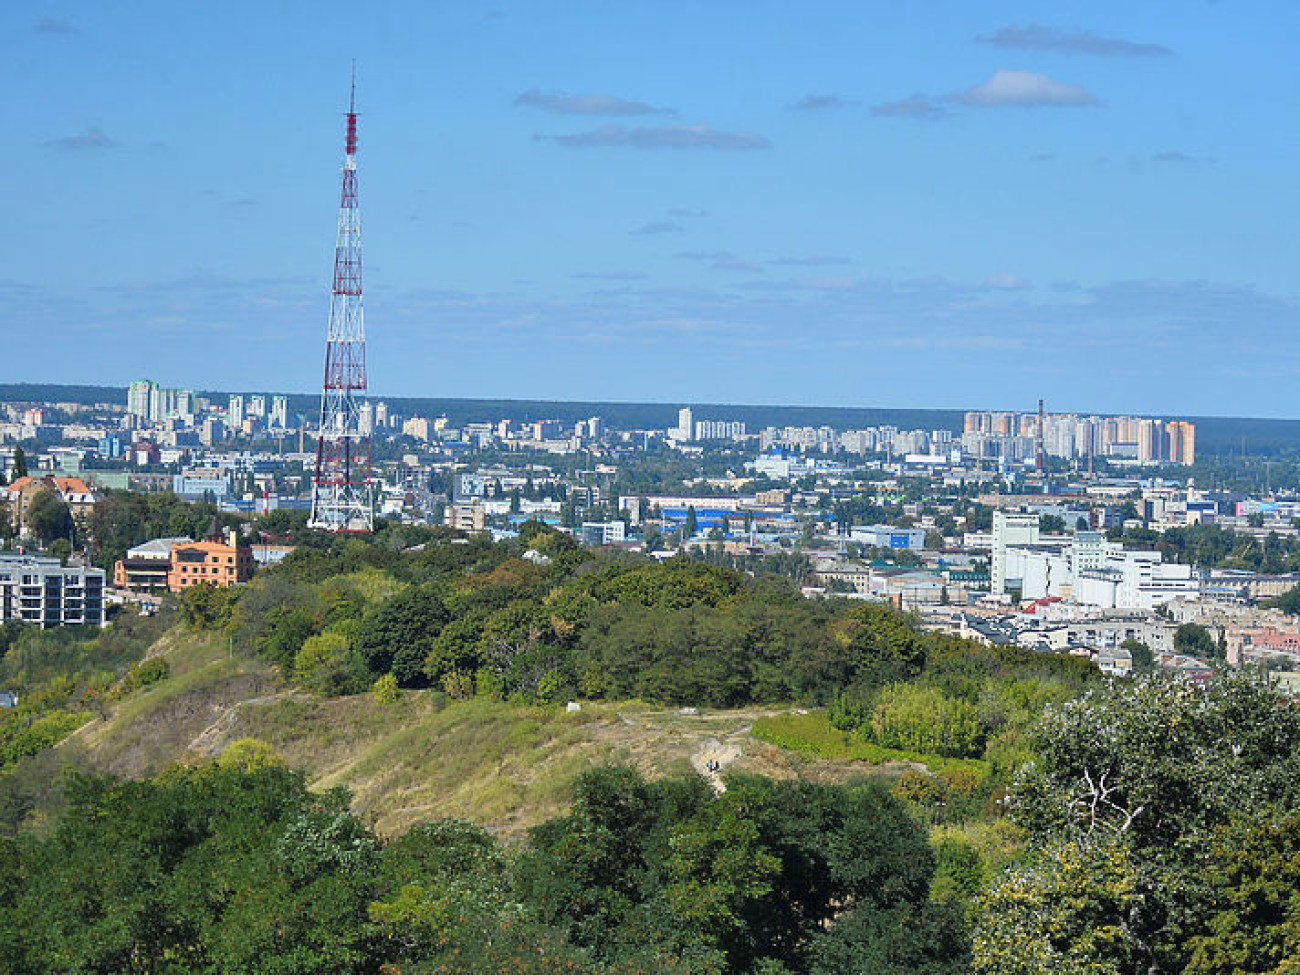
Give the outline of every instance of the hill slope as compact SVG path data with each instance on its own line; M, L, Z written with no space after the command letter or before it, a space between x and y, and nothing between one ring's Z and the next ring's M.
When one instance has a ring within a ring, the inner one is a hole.
M260 662L230 655L223 638L177 626L150 651L168 661L171 676L123 701L103 719L86 725L59 746L67 756L93 769L129 776L147 775L171 763L215 756L233 741L250 736L265 740L306 775L312 789L346 786L353 794L353 808L383 833L401 832L414 822L450 816L469 818L503 834L516 834L564 810L572 777L587 766L612 762L630 763L651 777L702 769L705 756L720 759L725 766L781 777L801 776L824 781L843 780L864 770L860 763L806 761L749 736L754 719L782 711L771 707L689 714L637 704L585 704L574 714L559 708L536 708L480 699L454 703L435 691L403 691L396 704L382 705L370 694L319 700L282 684L273 670Z

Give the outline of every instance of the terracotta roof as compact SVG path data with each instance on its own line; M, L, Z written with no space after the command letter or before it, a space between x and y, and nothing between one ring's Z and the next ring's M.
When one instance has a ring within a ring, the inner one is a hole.
M25 476L14 480L6 489L12 493L18 493L33 484L42 484L64 495L73 494L94 494L93 490L82 478L76 477L46 476L41 477Z

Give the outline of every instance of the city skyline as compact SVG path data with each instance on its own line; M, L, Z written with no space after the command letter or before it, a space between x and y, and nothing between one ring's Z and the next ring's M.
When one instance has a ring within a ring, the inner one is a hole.
M145 3L117 12L35 6L0 14L12 119L13 250L3 282L11 336L0 382L75 382L123 386L142 374L167 375L178 387L319 390L348 65L358 59L361 201L367 232L371 375L376 395L1025 409L1046 389L1057 411L1297 417L1288 392L1300 365L1290 334L1300 321L1290 276L1298 255L1287 204L1296 135L1272 103L1298 80L1279 24L1295 16L1282 4L1188 6L1176 20L1119 4L941 4L924 12L828 4L806 12L769 4L612 10L589 3L548 11L475 4L344 17L338 4L272 11L244 4L218 12Z

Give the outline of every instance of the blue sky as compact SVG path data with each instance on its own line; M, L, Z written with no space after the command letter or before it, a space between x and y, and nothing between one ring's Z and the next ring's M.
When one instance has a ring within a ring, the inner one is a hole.
M359 158L371 391L384 395L1033 409L1041 395L1052 410L1296 417L1300 365L1296 172L1300 172L1300 60L1293 55L1300 11L1287 2L833 2L461 3L9 3L0 14L7 170L0 380L124 384L140 376L192 388L314 390L320 384L350 61L358 60Z

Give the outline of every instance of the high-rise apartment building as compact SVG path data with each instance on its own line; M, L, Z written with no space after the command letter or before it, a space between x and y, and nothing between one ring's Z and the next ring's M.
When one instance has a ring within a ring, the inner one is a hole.
M136 380L130 384L127 397L127 412L132 415L142 420L150 420L151 416L155 384L152 380Z
M694 439L695 434L693 412L690 407L678 409L678 421L676 427L669 429L668 433L671 438L681 441L689 441Z
M1166 462L1190 464L1195 461L1195 426L1189 422L1133 417L1082 417L1070 414L1047 414L1042 419L1043 450L1048 456L1072 459L1095 457L1147 464ZM964 423L963 449L968 453L978 452L981 457L998 456L1008 459L1018 459L1024 455L1018 441L1033 442L1038 438L1040 420L1036 413L967 412Z
M1172 421L1166 425L1167 450L1166 455L1168 460L1175 463L1191 465L1195 463L1195 425L1186 421Z
M169 419L192 416L195 410L195 394L189 390L165 388L150 380L136 380L129 385L127 397L127 413L143 423L159 423Z

